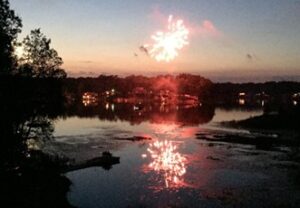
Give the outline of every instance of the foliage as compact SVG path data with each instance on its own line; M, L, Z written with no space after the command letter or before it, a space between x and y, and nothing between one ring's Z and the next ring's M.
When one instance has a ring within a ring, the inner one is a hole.
M50 47L51 39L49 39L42 33L40 29L36 29L31 31L29 35L24 38L23 43L24 53L20 60L21 64L19 70L19 74L26 76L41 78L53 77L56 78L63 78L67 76L64 70L59 67L63 64L62 58L58 56L58 54L56 50Z
M161 75L153 77L141 76L133 76L121 77L110 75L101 75L96 78L69 78L64 81L65 92L75 94L77 94L80 98L83 92L90 91L94 91L100 93L102 93L108 90L115 89L119 96L126 96L130 93L136 88L142 88L148 92L159 93L160 91L167 90L181 94L188 94L198 96L201 100L205 95L206 97L205 93L209 93L212 86L212 82L198 75L181 74L176 76L168 75Z
M16 57L13 52L14 52L14 47L17 43L16 42L17 36L21 31L22 24L21 20L10 7L8 0L0 0L0 61L0 74L9 74L14 66L16 66Z

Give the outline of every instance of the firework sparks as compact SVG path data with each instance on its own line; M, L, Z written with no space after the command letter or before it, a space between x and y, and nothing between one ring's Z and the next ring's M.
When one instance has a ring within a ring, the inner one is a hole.
M189 44L188 39L189 31L185 26L183 23L183 20L173 20L173 16L171 14L168 19L168 22L167 31L164 32L160 31L156 32L151 38L155 41L152 45L147 44L142 47L147 48L149 47L149 52L150 56L154 58L158 61L163 61L168 62L174 60L178 55L178 50L182 49L184 46Z
M185 162L186 162L186 158L176 151L177 149L177 145L169 141L157 141L152 144L150 144L149 148L147 150L149 153L153 161L148 165L149 167L150 168L157 172L161 172L164 174L164 178L166 187L170 187L170 184L179 185L183 182L182 176L186 173Z

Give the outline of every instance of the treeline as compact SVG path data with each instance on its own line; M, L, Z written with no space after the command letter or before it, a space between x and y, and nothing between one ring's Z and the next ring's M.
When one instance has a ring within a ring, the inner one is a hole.
M176 76L168 75L161 75L153 77L139 76L134 76L120 77L116 75L101 75L96 78L68 78L63 80L64 86L64 92L74 94L80 97L84 92L89 91L100 93L114 89L118 95L123 96L127 96L136 89L138 88L147 92L151 91L154 93L158 92L161 90L168 90L168 91L180 94L188 94L197 96L200 98L204 98L208 96L211 92L213 84L210 80L198 75L182 74Z
M9 138L12 137L8 134L14 135L16 130L21 124L33 117L38 115L41 116L45 116L49 118L54 118L63 111L64 103L65 99L62 93L62 83L60 80L52 78L42 79L37 79L24 77L0 76L0 114L1 112L0 127L2 136ZM1 142L5 142L5 140L1 140Z
M139 76L134 76L120 77L116 75L101 75L96 78L68 78L63 80L64 90L65 93L70 93L78 97L79 99L84 92L89 91L100 93L114 89L119 96L127 96L137 88L142 88L146 91L155 93L161 90L167 90L181 94L187 94L197 96L203 102L229 103L236 102L239 93L244 93L248 96L268 96L275 100L284 100L288 101L294 93L300 93L300 83L296 82L277 82L255 83L245 83L241 84L229 83L212 83L210 80L198 75L185 74L181 74L176 76L168 75L162 75L153 77Z
M276 82L254 83L244 83L240 84L232 83L214 83L211 93L212 92L211 96L213 96L216 102L229 102L235 100L240 93L245 93L247 96L264 95L272 97L272 99L280 101L288 101L291 97L292 94L300 92L300 82L292 82L284 81L282 82Z
M18 105L28 100L31 102L43 102L45 101L50 102L63 101L63 96L62 92L63 88L63 84L61 80L54 78L37 79L28 77L3 76L2 76L0 76L0 101L1 99L0 106L7 106L11 107L15 105Z

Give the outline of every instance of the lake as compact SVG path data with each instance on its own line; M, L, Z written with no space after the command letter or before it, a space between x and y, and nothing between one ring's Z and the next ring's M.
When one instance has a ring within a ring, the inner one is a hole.
M293 148L282 145L274 145L266 147L253 142L261 135L276 139L280 134L269 132L252 132L240 129L224 128L218 123L224 121L239 120L262 114L262 109L258 108L237 107L231 108L190 108L184 109L178 108L160 108L155 110L148 107L139 108L130 106L124 107L117 104L107 104L101 107L82 107L79 113L56 119L54 123L54 140L45 145L44 151L57 153L71 159L77 164L100 156L105 152L109 151L112 155L120 157L120 163L105 169L97 166L70 171L64 174L72 183L67 196L70 203L77 207L227 207L272 207L276 205L280 207L296 207L300 201L299 184L295 181L299 174L297 170L298 164L287 157L293 152Z

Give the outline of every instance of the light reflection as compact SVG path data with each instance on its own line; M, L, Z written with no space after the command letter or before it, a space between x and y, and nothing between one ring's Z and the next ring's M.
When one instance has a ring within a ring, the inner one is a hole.
M186 139L193 138L199 129L197 128L199 127L188 127L182 128L182 125L176 124L162 123L158 123L160 124L152 124L149 126L156 136L162 139L166 139L170 140L170 139L174 140L181 139Z
M105 108L107 111L109 108L109 103L106 103Z
M172 187L176 187L184 185L184 179L183 177L186 172L186 157L178 152L178 145L171 141L164 140L166 141L157 141L149 145L149 147L147 150L151 159L151 163L147 166L152 170L163 175L166 188ZM144 153L141 157L145 158L148 156Z
M114 111L115 109L115 105L113 104L111 104L111 110Z
M240 105L245 105L245 99L240 99L238 100L239 104Z

